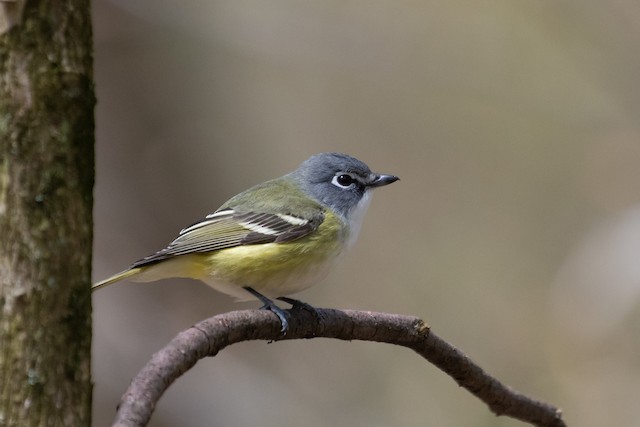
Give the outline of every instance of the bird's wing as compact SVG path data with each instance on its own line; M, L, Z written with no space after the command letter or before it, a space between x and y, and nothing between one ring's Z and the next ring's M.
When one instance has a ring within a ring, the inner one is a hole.
M187 254L208 252L243 245L267 243L283 243L301 238L311 233L318 228L324 219L324 213L320 210L315 214L306 218L285 214L277 214L261 212L239 212L233 209L223 209L209 215L205 219L182 230L177 238L164 249L133 264L132 268L146 266L173 257Z

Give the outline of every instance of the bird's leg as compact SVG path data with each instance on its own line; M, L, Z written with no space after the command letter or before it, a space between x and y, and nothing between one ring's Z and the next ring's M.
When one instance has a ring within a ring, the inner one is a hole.
M281 331L283 334L287 332L288 326L288 319L289 315L283 310L279 307L270 299L260 293L254 289L250 287L244 287L245 291L246 290L263 303L261 309L265 309L269 310L278 316L281 322Z
M309 304L299 300L287 297L278 297L277 299L281 301L285 302L291 305L294 310L299 309L303 309L308 311L314 315L316 321L320 321L321 317L317 310Z
M309 304L299 300L287 297L279 297L275 299L277 299L284 302L289 304L295 309L301 308L306 309L310 311L315 311L314 307L313 307Z

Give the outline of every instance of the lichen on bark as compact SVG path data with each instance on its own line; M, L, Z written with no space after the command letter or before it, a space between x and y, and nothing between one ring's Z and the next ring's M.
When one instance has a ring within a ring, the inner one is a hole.
M92 40L89 1L72 0L67 2L27 1L19 24L0 36L0 425L49 426L90 425L91 403L90 352L91 338L91 313L90 292L94 158L94 99L92 65Z

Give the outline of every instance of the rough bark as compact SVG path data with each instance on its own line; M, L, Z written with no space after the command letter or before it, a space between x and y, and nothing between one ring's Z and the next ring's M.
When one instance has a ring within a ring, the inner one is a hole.
M92 78L92 38L89 2L85 0L52 1L26 1L23 5L0 3L0 13L10 13L13 6L21 8L19 15L13 15L14 24L0 38L0 426L71 426L90 425L92 388L90 372L91 318L90 282L92 237L92 195L94 175L94 94Z

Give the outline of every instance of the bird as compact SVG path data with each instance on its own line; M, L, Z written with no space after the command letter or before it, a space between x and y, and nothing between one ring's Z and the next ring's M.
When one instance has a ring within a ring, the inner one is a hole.
M183 229L169 245L155 253L135 262L127 269L92 285L92 291L125 279L135 282L149 282L167 278L188 278L200 280L216 290L242 300L256 298L279 318L283 334L288 328L288 314L272 300L277 299L293 305L312 306L286 296L310 287L323 278L337 259L356 241L374 189L399 181L397 176L372 172L365 163L347 154L329 152L313 155L292 172L254 186L236 195L203 219Z

